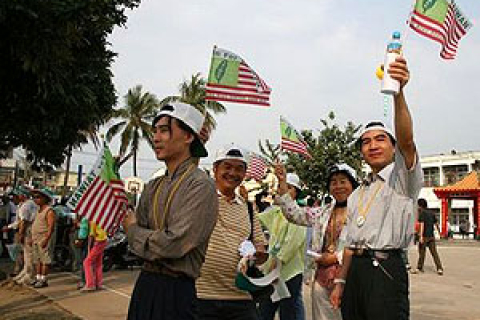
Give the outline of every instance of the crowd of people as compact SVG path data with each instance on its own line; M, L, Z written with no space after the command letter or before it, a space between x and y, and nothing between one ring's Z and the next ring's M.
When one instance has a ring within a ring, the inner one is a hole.
M204 127L204 115L192 106L184 103L166 104L153 121L154 149L157 159L164 162L167 169L164 175L149 182L145 187L135 212L128 213L123 222L131 250L145 262L134 287L128 312L128 320L169 319L217 319L274 320L277 311L281 320L305 318L302 288L304 282L310 283L313 319L382 320L409 319L409 281L405 259L405 253L414 237L417 198L422 184L422 172L414 139L411 115L402 90L410 78L406 61L401 56L387 68L391 76L400 82L401 90L394 98L394 133L381 122L368 123L358 139L357 145L370 172L362 182L353 168L344 162L332 165L325 182L331 201L304 204L301 180L295 173L288 173L284 165L278 161L274 167L278 186L272 203L265 202L262 192L253 203L243 186L248 162L245 151L234 143L217 151L213 167L213 179L198 167L199 158L209 155L205 146L209 133ZM13 191L17 219L2 230L18 229L16 242L23 247L23 269L17 264L15 281L41 288L48 285L47 278L52 258L51 246L55 228L55 212L50 206L52 195L48 189L27 190L22 187ZM77 265L85 271L78 288L85 292L102 289L102 256L107 236L97 225L79 218L73 229L78 258ZM420 256L416 270L422 271L426 246L433 254L439 275L444 273L435 248L433 226L436 222L420 200L422 212L418 219L421 224L419 239ZM265 280L267 274L272 276L269 282L260 284L255 279Z
M157 159L164 162L167 168L165 175L150 182L143 193L135 214L128 214L123 223L134 253L144 259L145 263L134 287L127 319L273 319L278 309L281 319L305 319L302 291L305 255L311 257L306 264L316 267L312 292L313 319L409 319L409 285L404 255L414 236L415 208L423 177L413 133L412 119L402 90L410 78L405 58L399 58L386 69L392 78L400 82L401 90L394 98L394 134L381 122L368 123L356 143L371 172L364 181L359 182L353 169L347 164L337 164L331 170L326 183L333 202L319 207L302 207L298 201L302 190L298 176L287 173L281 162L275 165L278 188L272 207L261 202L260 212L253 212L243 192L236 192L245 178L247 163L242 149L233 145L218 151L214 163L214 180L197 167L198 158L206 156L203 114L188 104L174 103L164 106L153 122L154 134L154 149ZM277 275L267 296L259 294L270 286L260 287L253 279L259 275ZM268 229L268 244L261 228Z
M68 260L72 270L80 272L80 280L76 288L84 292L102 289L102 255L106 242L107 236L105 232L94 223L89 221L85 218L75 216L65 205L66 199L57 204L55 195L49 188L40 188L34 189L22 184L2 197L1 211L5 213L5 218L0 219L0 228L2 235L2 253L15 261L13 272L10 274L14 284L31 286L38 289L49 286L47 278L54 260L54 249L58 238L63 240L63 236L57 238L58 226L60 219L68 219L71 223L65 223L67 243L67 257L55 257L59 259L64 258Z

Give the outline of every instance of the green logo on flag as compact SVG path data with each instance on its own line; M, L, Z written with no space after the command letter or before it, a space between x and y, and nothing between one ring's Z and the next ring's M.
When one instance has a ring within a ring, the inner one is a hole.
M415 10L420 13L442 24L445 20L448 8L448 2L445 0L418 0L415 6Z
M238 82L239 66L241 62L225 58L214 56L212 59L211 70L210 70L208 82L213 83L230 86L238 86Z
M424 1L423 5L423 9L425 13L433 7L437 1L438 0L428 0Z
M299 142L301 141L298 136L298 134L295 129L291 127L288 123L285 122L285 120L281 120L280 126L281 128L281 132L282 138L295 142Z
M225 59L220 62L215 71L215 77L218 83L220 83L225 74L228 67L228 63L226 59Z

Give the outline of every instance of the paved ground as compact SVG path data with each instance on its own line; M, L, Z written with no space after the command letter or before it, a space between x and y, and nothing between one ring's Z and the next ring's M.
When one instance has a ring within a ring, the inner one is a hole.
M439 252L444 264L445 276L438 276L434 271L432 258L427 254L425 273L411 276L411 319L416 320L480 320L480 269L478 265L480 261L480 246L476 243L443 243L439 248ZM71 313L83 319L96 320L124 319L128 308L129 299L138 271L121 270L105 273L105 279L107 290L93 293L83 294L75 290L77 278L70 273L58 273L51 276L50 287L36 291L43 295L45 303L54 303ZM3 297L0 301L0 319L7 319L1 316L10 314L12 308L19 308L10 303L5 304ZM304 296L307 309L308 319L310 319L310 305L309 292L305 292ZM416 250L411 249L410 258L412 262L416 262ZM15 291L9 289L12 296L16 295ZM5 288L0 287L0 298L2 292ZM39 302L43 299L36 297ZM22 319L12 317L8 319ZM307 286L304 290L310 290ZM26 302L25 307L30 306Z

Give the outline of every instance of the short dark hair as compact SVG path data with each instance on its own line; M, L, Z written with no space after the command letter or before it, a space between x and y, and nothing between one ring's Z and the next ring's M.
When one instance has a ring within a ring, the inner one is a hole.
M428 208L428 204L426 200L423 198L419 198L417 202L418 206L424 209L427 209Z

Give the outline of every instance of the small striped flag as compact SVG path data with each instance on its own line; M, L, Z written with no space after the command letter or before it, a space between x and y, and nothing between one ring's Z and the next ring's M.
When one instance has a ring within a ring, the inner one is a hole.
M247 170L246 175L247 178L252 178L256 180L256 181L260 181L264 178L267 167L267 166L264 159L260 156L254 153L250 153L250 159Z
M281 149L292 152L301 154L308 158L312 158L310 154L307 149L307 145L295 128L286 120L282 116L280 119L281 141Z
M127 211L128 199L125 192L123 183L114 170L114 161L108 146L104 145L103 149L93 168L68 201L67 206L72 210L82 216L86 217L90 222L94 222L109 234L113 234L117 229L122 221Z
M265 106L270 106L270 97L271 89L258 75L242 58L235 54L226 50L214 47L208 80L206 86L206 95L205 100L210 101L222 101L256 105Z
M457 4L452 0L417 0L409 23L410 27L418 33L439 43L443 46L439 56L445 59L454 59L458 48L458 42L467 32L473 25L460 10Z

